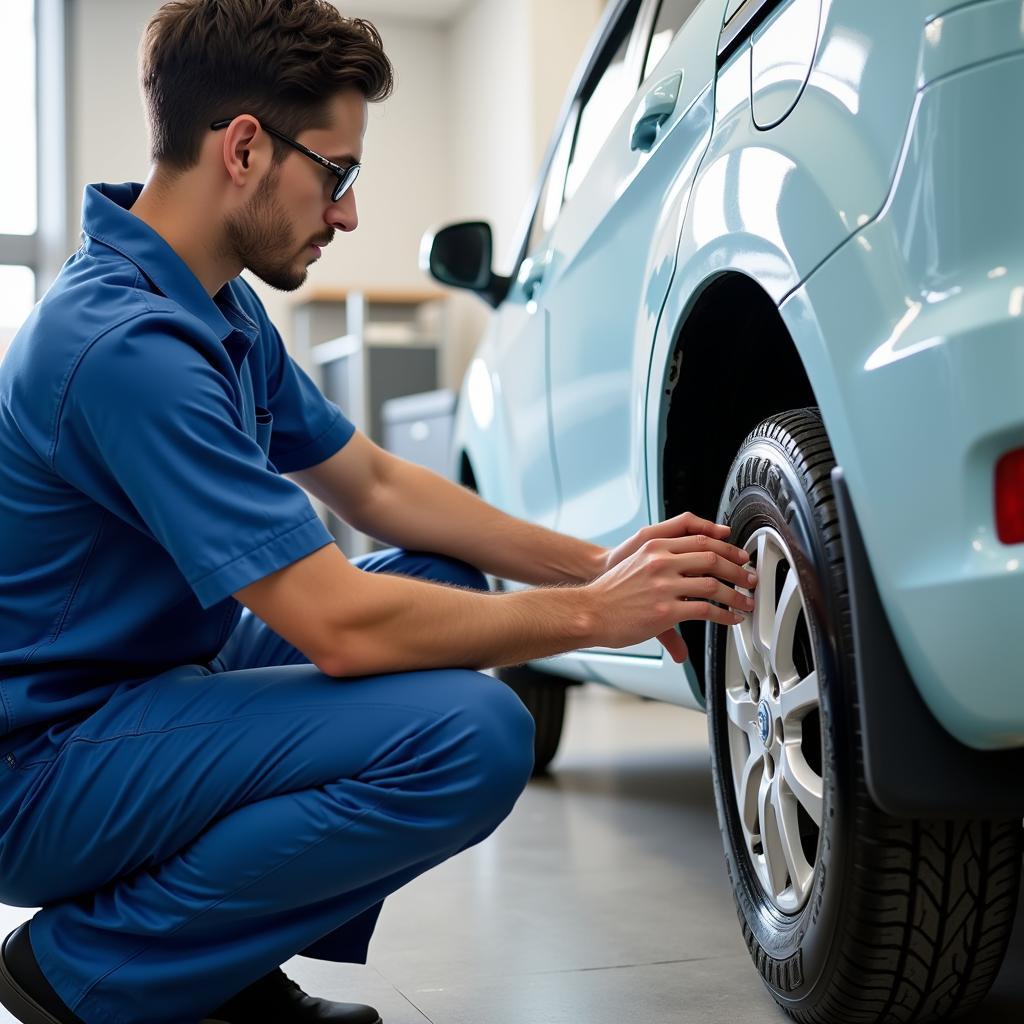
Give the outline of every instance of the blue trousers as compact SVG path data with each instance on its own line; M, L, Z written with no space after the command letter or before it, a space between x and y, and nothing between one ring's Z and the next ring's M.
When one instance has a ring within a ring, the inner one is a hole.
M29 932L40 968L62 1000L87 1024L185 1024L198 1021L222 1002L295 954L336 961L363 962L382 899L426 870L487 837L508 814L529 779L533 756L533 720L510 689L487 675L459 668L342 679L326 676L248 610L213 663L184 665L121 689L79 725L32 781L12 822L0 838L0 901L39 908ZM360 569L413 575L453 585L487 588L482 574L455 560L391 550L355 560Z

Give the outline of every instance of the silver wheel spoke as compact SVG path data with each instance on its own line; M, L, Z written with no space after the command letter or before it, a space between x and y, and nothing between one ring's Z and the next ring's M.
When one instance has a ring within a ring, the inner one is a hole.
M757 712L756 707L749 694L742 690L726 689L726 708L728 716L731 722L748 735L752 735Z
M763 774L763 757L758 753L752 751L743 768L739 786L739 806L742 824L747 838L748 848L752 849L754 837L760 834L764 825L758 826L758 796Z
M798 576L794 568L790 567L788 571L781 591L769 642L771 654L771 664L776 676L783 685L796 677L796 670L793 660L796 626L802 607Z
M777 776L772 787L772 804L775 821L779 835L779 847L782 851L789 880L793 888L797 906L802 902L809 886L812 870L805 857L801 846L795 801L784 793L782 784Z
M788 787L797 801L802 805L815 824L820 828L822 821L823 787L823 779L812 770L798 744L794 741L785 745L782 760L782 775Z
M772 574L778 561L778 554L766 533L760 533L757 538L756 552L757 556L757 570L760 576L767 576L770 570Z
M820 704L820 694L818 684L817 671L812 671L809 675L787 688L782 689L780 697L780 703L784 725L788 728L795 725Z
M769 544L767 534L760 534L757 539L757 561L758 587L755 608L750 620L752 640L752 644L764 666L771 664L771 642L775 613L772 597L764 595L774 595L774 582L776 570L780 559L780 553L774 544Z
M767 870L767 878L773 896L777 898L785 891L788 872L785 852L782 847L780 829L777 823L772 795L773 784L765 772L758 794L758 804L761 828L761 838Z
M759 677L764 674L764 658L752 641L751 630L752 619L745 619L739 624L729 629L729 642L733 645L744 680L749 680L751 673Z

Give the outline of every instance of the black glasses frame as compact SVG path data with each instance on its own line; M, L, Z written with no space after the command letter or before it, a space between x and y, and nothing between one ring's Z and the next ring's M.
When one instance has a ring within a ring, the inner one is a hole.
M331 201L336 203L351 187L357 178L362 167L361 163L355 163L346 168L331 161L300 143L267 125L260 122L261 127L270 134L281 141L294 148L332 173L337 179L337 183L331 193ZM210 125L210 129L215 131L225 128L232 123L233 117L216 121Z

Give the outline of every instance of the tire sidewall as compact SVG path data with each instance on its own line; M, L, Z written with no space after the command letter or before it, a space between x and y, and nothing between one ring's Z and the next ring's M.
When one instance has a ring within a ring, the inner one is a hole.
M744 444L731 468L717 520L733 527L732 542L742 546L757 529L768 525L780 534L792 554L801 587L820 685L823 785L822 823L810 896L800 912L790 917L777 909L764 892L747 853L734 792L723 700L726 628L709 624L707 635L708 716L715 795L731 883L744 935L756 966L778 1000L795 1010L807 1001L818 980L827 974L846 901L846 884L853 824L847 811L854 786L850 771L852 751L847 725L849 659L840 625L843 615L838 591L846 584L836 579L829 561L815 507L786 448L757 430Z

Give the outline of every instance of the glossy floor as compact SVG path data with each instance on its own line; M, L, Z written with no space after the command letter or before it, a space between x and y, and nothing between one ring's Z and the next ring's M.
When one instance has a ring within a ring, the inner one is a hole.
M337 999L374 1002L387 1024L679 1024L784 1024L788 1020L765 993L743 946L725 874L708 767L704 718L696 714L589 686L573 689L566 735L551 777L531 784L510 817L490 840L415 881L388 900L365 968L295 958L284 967L309 992ZM1024 1019L1024 922L1020 923L995 989L973 1024L1008 1024ZM4 933L31 912L0 907Z

